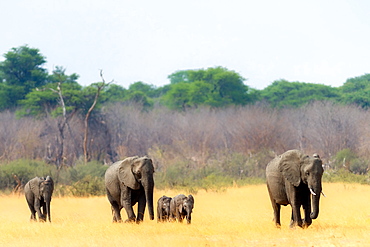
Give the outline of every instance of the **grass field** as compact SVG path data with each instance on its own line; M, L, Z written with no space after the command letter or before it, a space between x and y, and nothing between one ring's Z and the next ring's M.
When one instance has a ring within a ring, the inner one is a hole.
M77 198L52 198L52 223L37 223L29 221L30 213L23 195L19 196L0 196L0 246L140 246L370 246L370 186L353 184L323 184L323 190L327 197L321 199L319 216L308 229L289 229L290 213L290 206L282 208L282 229L276 229L272 221L272 210L265 185L252 185L240 188L230 188L223 192L209 192L201 191L194 195L195 199L195 205L191 225L176 223L159 223L149 220L146 214L143 224L112 224L110 205L105 197ZM173 196L183 192L179 191L155 191L155 210L157 199L163 195ZM121 214L126 217L124 209Z

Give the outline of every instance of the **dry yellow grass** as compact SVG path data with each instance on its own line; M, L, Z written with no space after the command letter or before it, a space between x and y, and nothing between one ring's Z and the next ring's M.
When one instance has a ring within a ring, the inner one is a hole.
M290 207L282 207L282 229L276 229L272 221L272 210L265 185L253 185L240 188L231 188L224 192L200 192L195 195L195 205L191 225L175 223L158 223L154 220L149 222L147 214L142 224L111 224L111 216L110 205L105 197L83 198L53 198L52 205L52 223L35 223L29 221L30 213L23 195L19 196L0 196L0 246L131 246L280 246L370 246L370 186L347 184L324 184L323 188L327 197L321 200L321 208L319 218L307 229L289 229ZM155 191L155 201L164 194L171 196L178 195L179 191ZM126 216L123 209L123 216Z

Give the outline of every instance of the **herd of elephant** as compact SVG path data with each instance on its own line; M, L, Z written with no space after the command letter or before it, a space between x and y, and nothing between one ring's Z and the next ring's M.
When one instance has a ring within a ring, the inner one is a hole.
M322 185L321 181L324 170L319 155L308 156L299 150L290 150L274 158L267 164L266 171L267 186L274 213L274 221L277 227L280 227L280 211L281 205L286 206L290 204L292 209L292 213L290 227L298 226L304 228L310 226L313 219L317 219L319 212L319 202L322 191ZM124 222L134 222L139 223L143 221L146 204L148 207L150 220L154 219L153 195L154 187L154 181L153 177L154 167L151 159L146 156L142 157L134 156L114 163L107 170L105 174L105 185L108 199L111 205L113 217L113 222L122 222L121 209L125 209L128 219ZM38 177L32 179L24 186L25 196L31 212L31 220L36 220L36 212L40 221L46 221L47 217L51 223L50 210L50 202L54 187L53 179L48 175L46 178ZM174 221L182 222L185 217L189 225L191 221L191 216L194 205L194 199L192 195L186 196L181 194L172 198L165 195L158 199L157 206L157 222ZM133 210L133 206L137 203L137 216ZM301 218L301 207L303 208L304 218Z

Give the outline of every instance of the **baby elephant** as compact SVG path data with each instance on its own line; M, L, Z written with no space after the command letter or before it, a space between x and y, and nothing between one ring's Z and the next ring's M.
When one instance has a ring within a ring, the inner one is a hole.
M36 221L36 212L38 215L39 221L44 222L48 218L50 223L51 220L50 204L54 188L54 184L52 178L49 176L47 176L46 179L43 177L36 177L27 182L24 187L25 197L31 212L31 220Z
M164 195L162 197L158 199L157 206L157 215L158 219L157 222L162 222L167 221L169 220L170 212L170 203L172 199L171 197L168 197Z
M182 194L173 197L170 204L170 216L171 220L176 220L177 218L178 222L182 222L185 217L186 217L188 225L189 224L191 224L191 215L194 205L194 199L192 195L188 195L188 197Z

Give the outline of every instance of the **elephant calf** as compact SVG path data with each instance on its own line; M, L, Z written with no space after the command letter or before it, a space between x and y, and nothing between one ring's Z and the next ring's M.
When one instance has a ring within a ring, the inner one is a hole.
M176 220L176 218L178 222L182 222L185 217L186 217L188 225L189 224L191 224L191 216L194 205L194 199L192 195L188 195L188 197L182 194L180 194L172 198L172 199L170 203L170 219L172 220Z
M27 182L24 188L25 196L29 207L31 212L31 220L36 221L36 213L37 211L39 221L45 222L47 217L51 223L50 203L54 188L54 184L52 178L49 176L47 176L46 179L42 177L36 177Z
M157 214L158 222L162 222L167 221L169 220L170 212L170 203L172 199L171 197L164 196L160 197L157 203Z

